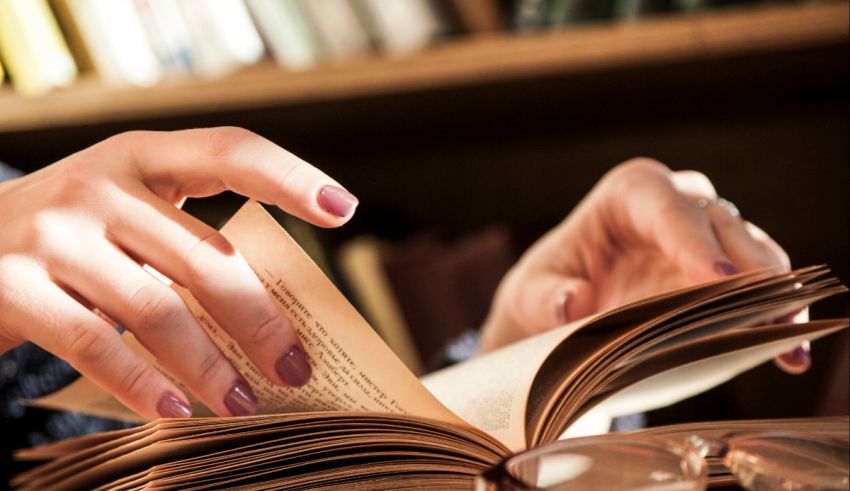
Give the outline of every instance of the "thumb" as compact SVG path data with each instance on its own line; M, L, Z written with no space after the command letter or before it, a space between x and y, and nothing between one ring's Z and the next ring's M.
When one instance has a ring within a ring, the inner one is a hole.
M592 314L595 310L595 290L589 281L581 278L564 276L550 271L541 271L527 276L514 287L514 319L527 333L534 334L557 327Z

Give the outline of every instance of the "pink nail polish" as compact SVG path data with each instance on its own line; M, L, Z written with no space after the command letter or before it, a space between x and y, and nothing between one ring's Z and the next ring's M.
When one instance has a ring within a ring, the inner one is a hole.
M811 356L809 351L803 346L799 346L791 351L780 355L782 362L793 369L803 371L811 367Z
M174 394L170 392L166 392L159 400L157 404L157 411L160 416L164 418L187 418L192 416L192 410L188 403L185 402L179 398Z
M354 210L360 201L357 198L346 190L340 187L331 185L325 185L320 189L317 199L320 206L329 213L339 217L348 217Z
M245 416L254 414L256 412L258 401L250 387L243 380L237 380L232 386L224 398L224 404L234 416Z
M718 261L714 263L714 268L721 276L731 276L739 273L738 269L734 265L727 261Z
M280 377L285 380L288 385L292 387L300 387L308 383L311 377L312 369L303 350L296 346L292 346L276 361L275 368Z
M569 301L571 297L571 292L565 292L558 300L556 307L556 317L560 324L564 324L568 323L570 319L569 314Z

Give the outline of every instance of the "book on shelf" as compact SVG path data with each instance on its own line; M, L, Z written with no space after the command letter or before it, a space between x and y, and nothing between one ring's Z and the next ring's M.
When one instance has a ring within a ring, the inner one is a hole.
M46 0L5 0L0 3L0 56L15 89L24 95L38 95L57 87L69 85L77 78L77 68L55 18Z
M822 265L784 273L753 271L649 298L571 323L417 379L298 246L259 204L249 201L221 230L246 260L299 332L313 369L310 383L299 389L281 388L262 376L235 343L184 289L174 286L218 346L243 375L259 399L258 417L164 420L119 433L88 436L24 455L59 458L19 478L15 483L29 490L52 485L65 489L106 487L132 489L142 485L182 488L187 482L241 485L326 485L397 486L403 482L450 486L469 484L472 476L507 455L551 442L559 438L604 432L611 417L664 406L717 385L800 344L847 328L848 318L792 324L770 323L823 298L847 291ZM72 410L138 421L144 420L84 377L62 390L32 403L43 407ZM165 368L128 332L125 341L165 372ZM191 400L196 417L213 415L196 400Z
M262 40L252 20L246 5L240 0L176 0L183 15L195 49L194 56L194 72L201 76L210 77L223 75L241 67L256 63L263 57L265 50Z
M330 61L336 61L367 54L372 52L372 46L366 29L356 12L352 3L347 0L298 0L298 4L301 8L313 29L320 44L324 58Z
M77 57L81 59L90 59L94 70L101 79L110 84L123 85L149 86L159 81L162 75L161 65L149 43L147 34L134 4L132 0L56 0L55 4L62 4L56 11L68 17L63 20L63 25L73 26L71 32L79 35L82 41L82 46L75 41L72 45L83 50Z
M504 14L498 0L446 0L445 6L447 11L455 17L462 31L470 33L477 33L497 31L505 28L505 23Z
M402 55L420 49L430 43L439 35L447 29L445 23L433 5L427 0L396 0L392 2L386 2L379 0L351 0L372 42L381 52L393 55Z
M313 67L319 63L322 55L319 44L311 27L300 7L297 0L247 0L248 5L252 12L256 23L272 55L277 63L284 68L292 70L301 70Z
M173 0L133 0L139 16L150 43L151 47L156 56L165 75L178 75L192 72L195 61L195 49L192 43L191 35L177 3Z
M340 247L337 261L338 267L357 305L385 343L414 374L418 375L425 371L420 352L413 339L404 314L389 280L384 272L383 259L386 250L389 246L378 238L369 236L361 236L348 241Z

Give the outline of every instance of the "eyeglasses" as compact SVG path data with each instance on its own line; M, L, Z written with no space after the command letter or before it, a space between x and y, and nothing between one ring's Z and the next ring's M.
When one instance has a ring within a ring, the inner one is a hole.
M580 438L557 442L510 457L482 474L476 480L476 491L544 491L579 490L678 491L705 490L708 484L731 484L735 482L747 489L760 491L847 490L850 486L848 475L848 440L785 431L779 432L733 433L718 439L707 439L692 435L683 442L655 438L639 438L616 435Z

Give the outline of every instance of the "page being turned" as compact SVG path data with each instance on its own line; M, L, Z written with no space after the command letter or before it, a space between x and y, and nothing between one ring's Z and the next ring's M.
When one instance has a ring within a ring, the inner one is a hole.
M200 306L187 290L174 286L216 344L248 381L259 400L258 413L340 410L345 411L369 411L422 416L453 423L463 422L436 399L392 352L368 324L299 246L258 203L249 200L221 230L248 263L292 323L303 343L313 370L310 383L298 389L277 386L261 374L233 340ZM91 383L82 379L75 384L42 400L42 405L128 419L128 410ZM195 416L210 415L209 410L193 398ZM150 353L142 351L144 355L170 376ZM127 342L137 350L145 349L130 336ZM89 408L89 401L96 401L97 407Z

